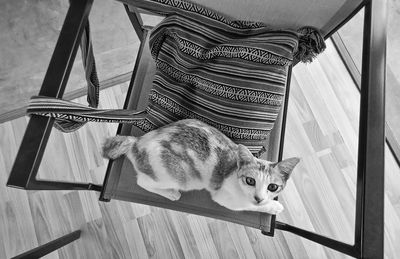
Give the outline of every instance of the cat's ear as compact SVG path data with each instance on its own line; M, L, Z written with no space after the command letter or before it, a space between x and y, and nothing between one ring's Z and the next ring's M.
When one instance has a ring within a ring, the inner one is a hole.
M300 159L296 157L292 157L281 161L281 162L276 163L273 168L277 168L284 178L287 180L291 174L295 166L299 163Z
M254 156L253 155L248 149L248 148L241 144L238 144L239 154L239 156L240 164L244 164L252 162L254 160Z

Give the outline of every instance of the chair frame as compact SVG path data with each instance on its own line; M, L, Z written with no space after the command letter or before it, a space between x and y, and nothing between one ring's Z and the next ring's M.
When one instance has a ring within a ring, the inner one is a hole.
M386 0L365 0L345 19L334 29L324 37L328 38L351 19L360 10L364 7L364 28L361 85L357 179L356 208L354 244L349 244L278 221L273 216L271 233L263 233L269 235L273 235L275 228L281 230L290 232L348 255L358 258L383 258L384 252L384 159L385 137L385 77L386 69L385 65L386 57ZM37 180L36 177L54 122L53 118L32 115L30 119L6 186L30 190L92 190L102 192L106 183L107 175L103 186L91 183L77 183L58 181ZM81 36L88 19L93 0L71 0L67 14L40 90L39 95L49 97L62 98L76 54ZM132 11L125 5L128 16L143 46L147 28L143 25L140 15L136 10ZM278 159L282 160L287 110L289 98L291 67L290 67L283 111L283 124ZM131 94L132 81L124 107L125 109ZM136 74L137 63L135 64L132 80ZM139 51L137 60L140 60L141 51ZM121 131L120 124L117 132Z
M72 232L42 245L38 247L32 249L16 256L11 258L12 259L23 259L40 258L57 250L73 242L74 241L79 239L81 235L81 230L77 230L73 232Z

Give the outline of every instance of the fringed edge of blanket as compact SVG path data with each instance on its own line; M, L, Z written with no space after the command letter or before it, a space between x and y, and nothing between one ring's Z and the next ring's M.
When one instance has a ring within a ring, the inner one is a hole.
M297 62L302 61L300 62L307 63L312 62L315 57L319 54L325 50L326 46L324 39L322 35L319 30L313 27L303 27L296 31L299 33L299 42L297 51L294 56L294 61Z

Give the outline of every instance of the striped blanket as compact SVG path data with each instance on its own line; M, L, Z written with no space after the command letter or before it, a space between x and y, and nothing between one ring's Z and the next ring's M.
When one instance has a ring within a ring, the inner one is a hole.
M195 118L215 127L237 143L245 144L254 154L260 153L276 120L283 102L289 66L298 61L308 62L325 48L322 37L315 29L307 27L296 30L272 29L267 25L258 22L242 21L235 21L212 11L182 0L136 0L131 3L140 8L165 15L165 19L150 32L150 44L151 52L156 64L156 72L146 111L130 111L129 121L118 120L119 111L95 110L85 107L71 109L69 101L47 100L53 108L46 109L46 100L42 98L34 98L27 112L56 117L74 122L91 121L111 121L109 115L115 115L115 122L131 123L146 132L180 119ZM59 103L59 109L55 108Z

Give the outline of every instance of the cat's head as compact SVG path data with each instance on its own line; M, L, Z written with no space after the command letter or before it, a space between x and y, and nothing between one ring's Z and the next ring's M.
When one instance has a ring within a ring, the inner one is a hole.
M295 157L286 159L277 163L272 163L265 160L255 158L245 146L239 144L239 163L238 178L239 184L245 194L251 203L261 206L276 197L283 189L294 168L301 159Z

